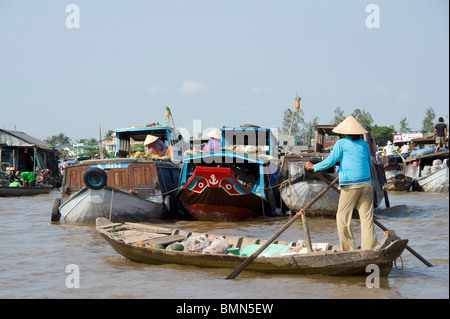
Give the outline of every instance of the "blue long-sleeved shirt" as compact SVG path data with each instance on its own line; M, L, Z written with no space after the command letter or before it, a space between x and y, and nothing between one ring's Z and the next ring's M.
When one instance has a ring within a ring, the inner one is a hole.
M362 139L354 140L349 136L346 137L336 142L332 151L329 156L319 163L314 165L314 171L318 171L327 169L335 165L338 160L340 160L339 181L340 186L366 183L371 181L371 176L370 169L372 162L369 147L366 141Z

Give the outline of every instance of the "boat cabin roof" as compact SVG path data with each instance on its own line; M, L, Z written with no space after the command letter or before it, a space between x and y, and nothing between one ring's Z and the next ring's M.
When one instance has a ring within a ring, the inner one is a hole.
M252 125L253 126L225 127L221 127L222 141L222 147L232 151L233 147L235 151L240 149L244 152L248 152L248 147L255 147L259 154L269 155L274 158L278 158L278 143L277 139L270 128L264 128Z
M314 152L316 153L320 153L326 150L325 147L325 136L327 135L331 136L335 136L340 135L332 131L337 125L333 124L329 124L331 125L316 125L315 128L315 141ZM371 135L370 137L371 128L370 126L363 124L362 123L363 127L369 132L366 134L364 134L364 140L365 140L370 143Z
M166 126L152 126L148 127L136 127L120 129L116 129L116 139L129 139L131 138L136 141L145 141L145 139L148 134L152 135L157 136L164 141L170 140L169 136L174 130L173 128Z
M430 137L428 138L420 138L412 139L411 138L410 143L414 143L419 147L417 148L422 148L430 144L435 146L436 142L434 137Z

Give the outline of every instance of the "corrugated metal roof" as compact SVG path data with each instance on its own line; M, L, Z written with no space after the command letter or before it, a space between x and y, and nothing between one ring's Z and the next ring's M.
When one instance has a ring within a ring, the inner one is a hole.
M54 150L55 148L44 142L25 133L20 131L16 131L0 129L0 144L5 146L18 147L20 146L25 147L35 146L38 148L45 149Z

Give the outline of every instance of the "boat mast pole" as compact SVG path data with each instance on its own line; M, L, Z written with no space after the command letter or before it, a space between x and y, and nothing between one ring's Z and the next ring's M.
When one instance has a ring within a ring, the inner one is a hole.
M98 98L98 112L99 128L99 146L100 158L103 159L103 154L102 139L101 134L100 117L100 110L99 99L99 95Z
M282 169L283 171L284 162L286 155L287 151L289 151L289 143L292 129L294 117L295 115L295 106L292 112L292 116L290 126L287 143L287 147L285 151L285 154L282 159L280 167L280 174L278 174L276 182L277 183L281 175ZM297 101L298 97L298 91L296 91L295 101Z

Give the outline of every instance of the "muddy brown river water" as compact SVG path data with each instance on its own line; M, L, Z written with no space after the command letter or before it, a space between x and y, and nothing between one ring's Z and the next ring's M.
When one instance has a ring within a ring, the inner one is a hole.
M225 280L231 269L209 269L172 265L150 265L133 262L117 254L96 232L94 225L69 224L65 222L51 223L50 218L53 201L60 194L55 190L47 195L18 198L0 198L0 298L28 299L55 298L69 299L90 298L211 299L408 299L449 299L449 194L403 193L389 193L390 209L383 205L375 211L375 215L384 226L395 231L400 237L410 239L409 245L435 266L430 268L406 250L397 264L398 269L394 268L389 276L380 280L379 288L367 288L366 276L346 277L283 275L270 275L244 271L235 280ZM166 226L223 234L243 235L267 239L286 223L287 217L267 219L263 218L240 222L227 222L221 223L184 221L162 222ZM335 221L331 219L318 219L308 218L312 241L338 244ZM280 239L293 240L304 239L300 220L281 235ZM79 270L78 288L70 280L72 266ZM359 241L359 222L353 220L355 235ZM382 231L378 228L377 234L381 239Z

